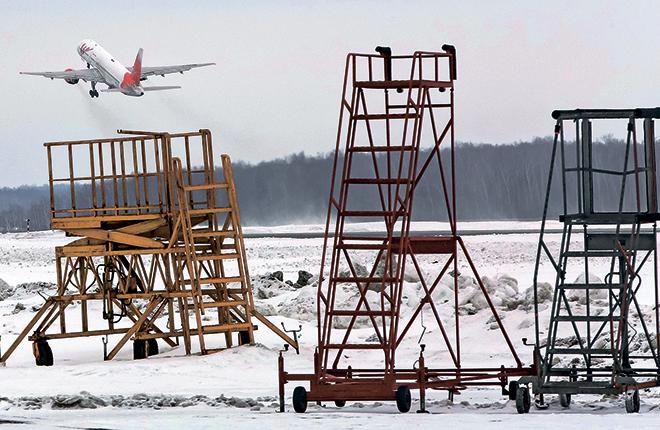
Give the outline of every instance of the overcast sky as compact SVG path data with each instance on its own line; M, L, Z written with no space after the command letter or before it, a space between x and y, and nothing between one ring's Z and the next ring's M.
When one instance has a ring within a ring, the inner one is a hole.
M177 131L211 128L220 150L236 159L255 162L301 151L312 154L333 150L336 130L343 65L347 52L372 52L376 45L390 45L395 53L407 53L417 50L439 50L443 43L453 43L458 49L459 80L456 87L458 141L505 143L551 134L553 123L549 114L555 108L660 106L660 57L657 50L660 20L660 2L654 1L400 1L338 1L168 2L12 1L0 0L0 186L46 183L47 176L44 141L112 136L117 127ZM126 65L131 65L139 47L144 48L144 66L216 61L217 66L149 80L150 85L182 85L183 90L149 93L140 99L104 92L97 100L88 97L89 84L72 85L39 77L19 76L18 71L43 71L85 67L75 51L79 40L93 38Z

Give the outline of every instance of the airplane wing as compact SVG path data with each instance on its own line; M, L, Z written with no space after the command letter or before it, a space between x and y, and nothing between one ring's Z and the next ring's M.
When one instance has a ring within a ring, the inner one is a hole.
M152 86L148 87L143 87L144 92L153 91L169 90L176 89L181 89L181 86ZM108 88L106 89L101 89L98 91L105 92L121 92L121 89L117 88Z
M89 68L91 69L68 70L64 71L52 72L20 72L20 74L29 75L43 76L47 78L54 79L79 79L88 82L104 82L103 78L97 69Z
M141 78L145 78L151 76L159 75L163 76L167 74L178 73L182 73L190 70L194 68L204 67L206 66L215 65L215 63L196 63L194 64L176 65L168 66L142 67L141 72ZM128 71L132 71L132 67L128 67Z

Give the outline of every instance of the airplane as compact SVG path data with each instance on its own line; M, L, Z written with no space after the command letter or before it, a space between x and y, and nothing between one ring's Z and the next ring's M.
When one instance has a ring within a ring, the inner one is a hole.
M89 93L92 98L100 96L96 88L97 83L105 83L109 88L99 90L103 92L119 92L125 95L137 97L143 96L146 91L153 91L177 89L181 86L159 86L143 87L140 82L146 80L149 76L179 73L200 67L215 65L215 63L205 63L149 67L142 67L143 48L139 48L133 67L125 67L101 46L91 39L87 39L80 42L77 48L78 54L87 65L87 69L80 69L76 70L68 68L60 72L20 72L20 74L42 76L52 79L61 79L70 84L75 85L81 80L92 83Z

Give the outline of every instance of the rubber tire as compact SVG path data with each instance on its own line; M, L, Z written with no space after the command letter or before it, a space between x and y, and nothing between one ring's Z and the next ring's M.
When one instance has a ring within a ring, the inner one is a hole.
M133 341L133 359L136 360L143 359L147 358L148 354L147 347L147 340L137 339Z
M571 394L561 393L559 395L559 399L561 407L566 408L570 407L571 401Z
M247 345L251 344L249 331L239 331L238 336L239 345Z
M519 387L519 382L517 381L510 381L508 387L508 392L509 400L516 400L517 391Z
M410 389L406 386L399 386L396 391L395 395L396 403L398 410L402 413L406 413L410 411L412 402Z
M147 355L150 356L157 355L159 352L159 347L158 343L156 339L148 339L147 342Z
M306 411L308 403L307 400L307 392L305 388L301 386L299 386L294 389L293 394L292 400L294 411L298 413L303 413Z
M625 402L626 413L639 413L640 409L640 400L639 391L635 390L632 395L626 395Z
M345 406L346 405L346 401L344 400L335 400L334 402L335 406L341 408Z
M33 351L35 355L35 361L37 366L53 366L53 355L52 350L49 345L47 341L43 340L38 340L34 342Z
M531 397L528 388L523 386L518 388L516 395L516 409L519 414L523 414L528 413L531 407Z

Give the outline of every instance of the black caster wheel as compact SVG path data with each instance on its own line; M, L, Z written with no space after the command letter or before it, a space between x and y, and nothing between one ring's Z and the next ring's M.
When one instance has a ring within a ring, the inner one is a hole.
M301 386L294 388L292 401L295 412L300 413L304 413L307 408L307 393L305 388Z
M148 339L147 342L147 355L150 356L157 355L159 352L159 348L158 343L156 339Z
M410 389L406 386L401 386L397 388L395 396L397 408L402 413L406 413L410 411L411 405L411 394Z
M94 98L95 97L94 93L96 92L92 90L89 90L89 94L91 98Z
M631 393L626 394L625 403L626 413L638 413L640 410L640 398L638 390L635 390Z
M46 340L38 340L33 343L33 353L35 357L35 361L37 366L53 366L53 356L51 348Z
M148 357L147 340L137 339L133 341L133 357L135 360L144 359Z
M339 407L340 408L345 406L346 405L346 401L344 400L335 400L334 402L335 406Z
M531 405L531 398L528 387L522 386L517 389L516 395L516 409L519 414L524 414L529 412Z
M508 387L508 394L509 400L516 400L517 391L519 387L519 385L518 381L510 381Z
M560 404L563 408L567 408L570 406L571 402L571 394L567 394L561 393L563 394L559 394L559 398Z

